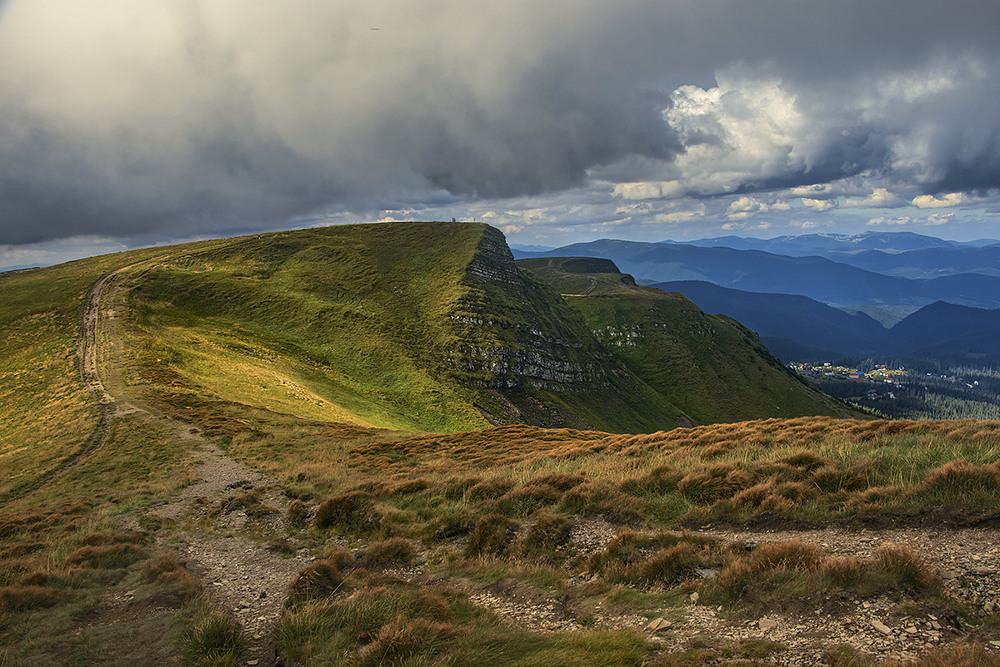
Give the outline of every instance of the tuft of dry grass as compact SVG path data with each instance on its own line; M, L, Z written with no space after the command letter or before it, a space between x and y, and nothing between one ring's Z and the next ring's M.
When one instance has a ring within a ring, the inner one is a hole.
M354 491L335 495L319 505L313 520L313 524L316 528L323 529L338 527L354 530L361 530L371 527L376 521L372 504L373 495L363 491Z
M899 661L885 661L881 667L1000 667L1000 657L995 653L987 651L984 647L978 644L958 644L931 650L919 658L913 660Z
M519 527L517 523L500 514L491 514L480 519L476 524L469 538L465 548L465 555L469 557L490 556L501 556L505 554L515 537Z
M386 540L370 544L358 555L358 560L365 565L383 566L392 565L403 565L411 563L415 558L418 552L417 546L408 539L400 537L393 537Z
M885 585L903 590L914 595L931 595L940 594L943 590L943 581L940 575L932 569L916 554L907 548L898 546L882 547L874 553L869 568L870 572L884 581Z
M65 593L51 587L36 585L17 585L15 586L0 586L0 612L7 613L16 613L46 608L56 605L67 597Z
M551 551L567 543L570 537L572 526L572 522L567 518L542 511L535 519L526 532L520 543L519 547L522 554L539 554Z
M126 568L135 563L148 557L146 551L130 543L119 543L109 545L80 547L66 556L65 564L70 567L74 566L92 569L104 569L109 570Z
M456 629L449 624L420 618L408 619L401 614L391 621L378 629L371 642L361 648L357 653L359 667L377 667L390 664L399 664L419 653L433 653L442 642L456 635Z
M943 595L944 588L940 577L918 555L903 547L891 547L878 550L870 559L862 560L851 557L830 557L814 545L798 541L760 545L747 555L731 555L717 577L702 584L701 588L707 601L723 604L775 605L790 597L838 591L862 597L900 593L913 599L937 599Z
M340 590L344 583L344 577L337 562L330 559L321 559L311 564L302 570L291 583L285 603L286 607L293 607L308 601L319 599L329 596Z
M293 528L300 529L305 527L308 523L310 511L306 503L299 499L295 499L289 505L287 512L287 518L289 523Z

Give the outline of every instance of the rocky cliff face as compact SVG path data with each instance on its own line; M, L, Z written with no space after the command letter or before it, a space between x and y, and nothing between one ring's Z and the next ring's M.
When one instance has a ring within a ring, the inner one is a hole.
M544 288L519 272L502 233L487 226L467 269L465 283L468 291L458 302L450 315L459 342L448 354L450 366L478 387L502 390L521 390L529 388L549 391L572 390L574 385L600 383L606 372L590 359L586 347L593 342L587 338L580 340L580 333L586 329L565 323L566 313L557 312L559 298L545 292Z

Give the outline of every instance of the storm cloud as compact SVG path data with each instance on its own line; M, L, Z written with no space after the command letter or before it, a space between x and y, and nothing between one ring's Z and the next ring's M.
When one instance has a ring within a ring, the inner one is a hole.
M245 3L234 0L98 0L82 4L51 0L9 0L0 6L0 244L25 244L83 235L153 239L267 228L301 215L378 210L397 203L481 202L577 193L591 205L598 191L610 202L714 197L827 183L863 183L851 201L891 202L1000 187L1000 45L1000 6L993 0L902 0L862 1L620 0L597 2L507 0L503 2L406 1ZM679 209L675 201L656 212L660 221L686 221L705 214L704 204ZM788 210L772 200L738 215ZM719 203L722 219L732 201Z

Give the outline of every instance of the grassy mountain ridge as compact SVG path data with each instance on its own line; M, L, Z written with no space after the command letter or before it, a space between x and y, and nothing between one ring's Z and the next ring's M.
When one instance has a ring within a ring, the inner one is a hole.
M140 338L158 353L146 356L146 375L177 374L176 392L199 393L200 386L214 396L311 418L401 429L451 431L493 424L529 423L622 432L661 430L682 424L781 416L848 413L785 372L752 333L733 322L707 316L684 298L633 286L610 261L595 259L559 260L556 272L519 269L501 233L489 226L449 223L400 223L341 226L244 238L171 258L141 275L131 293L131 306L139 316ZM643 341L633 337L640 328L649 333Z
M772 368L750 332L726 319L706 315L678 295L639 288L607 260L544 260L551 273L515 266L498 231L483 226L406 224L307 230L136 251L0 278L1 405L0 470L9 502L0 506L0 665L156 664L347 664L669 665L807 663L819 652L869 666L871 605L903 638L875 657L926 649L924 633L908 643L905 619L930 613L956 625L928 665L949 662L951 647L1000 641L1000 625L982 600L952 596L931 568L948 567L962 586L981 581L968 530L940 549L893 551L901 568L839 525L927 525L938 536L943 515L958 527L994 519L1000 487L1000 424L993 422L904 422L807 417L717 424L638 435L519 425L486 428L482 411L519 410L522 416L638 424L628 410L680 415L664 395L678 378L656 379L672 346L695 359L686 376L736 355L719 374ZM75 356L82 304L95 281L113 271L102 298L97 354L111 415L102 445L59 478L44 475L73 456L95 425L102 406L82 388ZM767 534L727 537L702 529L756 521L825 522L821 547ZM748 635L763 613L779 613L789 645ZM366 424L437 427L450 433L391 430ZM817 632L811 624L819 607L827 619ZM745 393L745 375L729 388Z
M698 423L805 414L849 415L849 410L799 381L761 343L757 335L731 318L706 314L681 294L636 286L630 275L620 273L611 261L588 258L549 258L518 261L518 265L556 287L582 315L599 340L609 347L631 372Z

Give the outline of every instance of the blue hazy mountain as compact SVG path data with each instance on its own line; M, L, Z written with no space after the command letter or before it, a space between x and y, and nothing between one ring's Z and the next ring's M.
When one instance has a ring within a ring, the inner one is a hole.
M918 307L939 301L980 308L1000 308L1000 270L991 276L981 272L959 273L933 278L916 279L876 272L820 256L789 256L753 249L735 249L727 247L709 247L672 243L648 243L605 239L591 242L574 244L544 252L514 251L517 258L556 256L585 256L611 259L624 272L632 274L637 280L649 283L676 281L703 281L730 288L753 292L803 295L832 306L903 306ZM931 238L913 234L901 240L914 245ZM869 243L882 238L868 235ZM818 234L809 238L827 239Z
M874 272L909 278L930 278L961 273L982 273L988 275L1000 275L1000 242L991 238L968 242L956 242L908 232L867 232L858 235L814 234L758 239L729 236L701 239L685 243L701 247L725 247L742 250L758 250L776 254L798 257L815 255Z
M730 289L699 281L679 281L654 284L655 288L681 293L707 313L728 315L756 332L771 352L784 361L847 357L906 357L960 364L991 365L1000 363L1000 310L973 308L938 301L923 307L887 329L865 314L850 314L806 297L795 295L756 293Z

